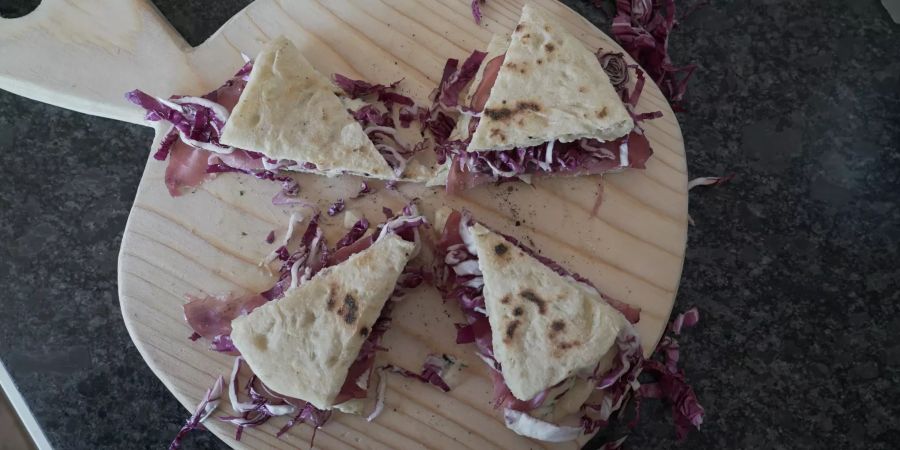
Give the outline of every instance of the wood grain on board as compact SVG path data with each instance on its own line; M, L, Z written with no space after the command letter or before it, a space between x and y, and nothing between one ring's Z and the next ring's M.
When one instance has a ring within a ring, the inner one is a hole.
M282 34L293 40L318 70L385 83L402 78L401 90L425 105L447 58L465 58L473 49L486 47L492 33L507 33L515 26L523 2L519 0L488 0L483 25L473 23L468 0L256 1L229 21L200 47L191 49L147 0L97 0L90 2L44 0L38 10L21 19L0 19L0 88L45 102L96 115L142 124L142 112L123 100L123 93L137 87L160 97L172 94L202 94L215 88L242 65L241 52L253 56L267 40ZM673 305L683 263L687 224L686 162L680 129L668 104L655 85L647 83L638 111L662 110L665 117L644 124L655 153L645 169L605 176L603 204L595 218L592 213L599 177L538 180L532 187L518 182L476 189L455 198L436 190L408 184L349 202L347 208L378 222L382 204L396 209L415 196L429 215L439 206L466 207L486 224L517 237L593 281L610 295L643 309L639 329L646 352L653 348L663 331ZM181 309L186 294L262 291L271 285L275 277L257 263L274 247L263 242L271 229L283 234L291 210L270 204L278 185L228 173L179 198L170 198L163 183L164 164L149 158L124 235L119 262L119 288L123 317L134 342L149 366L187 409L193 409L215 377L229 372L233 358L209 351L205 342L191 342ZM380 360L418 371L427 353L456 354L468 365L459 384L449 395L417 382L389 375L385 413L371 424L357 416L339 415L315 436L317 449L358 448L576 448L583 443L549 444L528 440L506 429L490 402L491 385L486 368L468 347L455 345L453 322L463 320L454 305L443 304L431 288L419 288L399 305ZM312 430L302 424L278 440L273 435L286 421L280 417L256 429L246 430L240 443L233 439L233 426L212 419L205 424L228 444L240 448L293 448L307 446ZM554 0L537 0L533 3L552 14L590 48L620 49L609 38L584 19ZM335 179L298 174L303 196L323 206L354 193L360 180L351 176ZM331 238L343 233L342 216L325 221ZM136 149L147 148L149 143L135 142Z

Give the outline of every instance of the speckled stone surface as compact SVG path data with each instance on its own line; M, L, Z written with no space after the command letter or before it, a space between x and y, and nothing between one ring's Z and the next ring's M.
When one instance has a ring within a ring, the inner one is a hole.
M900 439L900 267L898 260L900 220L900 31L877 0L715 1L685 18L670 40L675 63L697 62L701 67L690 85L680 120L686 142L691 176L738 174L730 185L691 192L692 229L677 310L698 305L703 322L681 338L683 365L708 413L701 431L677 445L666 407L645 401L639 425L628 442L629 448L895 448ZM73 113L0 92L0 357L56 448L164 448L187 414L148 369L133 346L120 317L116 291L116 261L120 239L152 137L149 129ZM157 0L158 7L194 45L202 41L248 1L220 0L214 9L204 1ZM606 31L610 21L587 0L567 2ZM185 442L185 448L218 448L224 445L208 433L195 433ZM0 13L14 13L33 1L1 0ZM679 1L683 12L696 1Z

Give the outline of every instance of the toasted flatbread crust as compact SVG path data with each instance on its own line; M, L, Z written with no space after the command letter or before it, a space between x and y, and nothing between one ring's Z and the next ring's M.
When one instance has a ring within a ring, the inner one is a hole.
M601 359L615 347L616 337L627 322L623 315L604 301L596 290L573 279L561 276L502 237L479 224L469 227L476 244L480 269L483 273L485 302L492 330L493 349L507 385L514 396L521 400L529 400L542 391L578 373L593 371Z
M289 40L280 36L266 45L257 57L247 85L224 128L220 141L227 145L261 152L270 158L312 163L316 165L315 173L334 175L344 172L375 178L388 179L396 178L393 171L334 92L334 86L312 66Z
M532 6L526 4L519 23L512 34L512 40L478 126L468 147L469 151L503 150L520 147L527 147L554 140L569 142L582 138L593 138L603 141L613 140L629 133L635 125L595 55L563 27L545 16Z
M283 298L270 302L233 321L231 338L255 374L269 387L279 393L308 401L320 409L330 409L344 382L350 366L358 355L362 345L394 288L398 277L412 254L414 245L390 233L365 250L352 256L340 264L324 269L309 281L285 293Z

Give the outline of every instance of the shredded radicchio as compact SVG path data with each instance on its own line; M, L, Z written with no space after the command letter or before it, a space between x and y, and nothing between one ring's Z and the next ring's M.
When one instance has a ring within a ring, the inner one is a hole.
M250 401L241 401L238 388L242 385L239 378L243 367L243 358L239 356L235 359L229 386L229 395L232 407L238 415L219 417L219 420L231 423L236 426L235 439L240 441L244 429L257 427L265 423L272 417L294 415L277 433L278 438L296 424L302 422L310 424L314 429L310 444L313 445L316 431L326 423L332 415L331 411L317 409L311 404L302 400L278 394L269 388L255 375L251 374L243 386L243 395Z
M375 189L371 188L369 184L365 181L362 181L361 184L360 188L356 195L352 198L359 198L364 196L365 195L376 192L375 191Z
M568 442L576 439L581 435L583 431L581 427L561 426L537 419L525 412L509 408L504 409L504 419L507 427L521 435L549 442Z
M701 177L695 178L689 181L688 186L688 190L691 190L696 187L701 186L716 186L721 185L727 183L735 177L734 173L726 176L720 177Z
M472 0L471 5L471 9L473 18L475 23L480 25L483 17L481 9L481 5L485 3L486 0Z
M339 87L351 98L355 99L374 94L379 95L395 89L401 80L395 82L388 85L375 84L369 83L363 80L355 80L340 74L333 74L333 82Z
M368 219L362 218L353 225L348 233L338 240L338 241L335 245L334 250L336 251L356 242L362 237L369 228L369 224Z
M475 50L460 66L458 59L448 59L445 64L440 82L431 95L432 106L423 122L423 129L428 130L434 138L438 146L446 144L456 124L456 120L445 112L459 112L459 97L466 85L474 79L487 53ZM442 152L438 152L439 158Z
M349 112L363 128L366 134L398 178L402 177L409 159L423 149L423 145L415 145L411 147L401 142L396 136L397 130L392 113L395 106L399 108L398 114L401 122L401 127L407 128L415 120L421 120L424 110L416 105L413 99L395 91L401 79L389 85L372 84L362 80L355 80L339 74L334 74L333 78L336 85L342 89L349 98L375 97L370 102L357 110Z
M669 328L672 333L680 336L682 328L689 328L695 326L699 321L699 312L696 307L694 307L678 315L672 322Z
M203 399L198 405L195 411L176 435L169 446L169 450L181 449L181 440L191 431L195 429L203 429L202 423L217 409L220 402L224 386L224 380L222 376L219 376L213 385L206 392Z
M330 216L334 216L338 214L344 210L346 205L344 198L340 198L330 205L326 213Z
M620 358L607 374L613 374L624 371L625 375L608 387L611 397L604 397L601 403L585 405L585 415L581 420L586 429L594 430L607 427L610 415L626 403L631 395L635 400L635 416L629 423L630 428L636 426L642 400L648 398L661 399L671 405L677 440L684 440L691 429L699 429L705 413L692 387L687 383L683 370L677 367L680 351L678 342L672 336L664 336L651 358L644 360L638 344L632 353L627 350L627 341L616 341L620 348ZM699 313L695 307L675 317L668 329L674 334L679 335L682 328L695 326L699 320ZM645 374L654 380L650 382L637 382L637 375ZM598 387L608 383L607 376L599 381Z
M676 25L674 0L616 0L617 13L613 20L611 28L613 36L631 56L645 68L667 98L676 105L682 100L689 80L696 68L695 64L679 67L673 65L668 53L668 44L669 34Z
M455 66L456 60L452 59L448 60L438 90L439 95L437 99L440 105L446 108L453 108L459 105L459 97L463 90L475 77L487 53L475 50L463 63L457 70Z
M424 362L422 371L418 374L407 369L391 365L385 366L385 369L411 379L415 379L425 383L433 385L445 392L449 392L451 388L445 379L447 373L457 362L446 355L438 356L440 355L429 354Z
M705 412L699 401L693 389L687 382L683 370L677 367L679 352L678 343L673 338L667 337L660 342L656 355L663 354L664 362L654 359L649 359L644 362L643 372L649 374L657 380L655 382L642 384L637 394L639 398L658 398L670 403L675 425L676 438L683 441L691 429L698 429L703 422Z

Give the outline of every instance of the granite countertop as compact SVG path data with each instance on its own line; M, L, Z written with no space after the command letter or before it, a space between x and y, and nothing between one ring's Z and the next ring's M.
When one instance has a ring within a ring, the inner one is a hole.
M707 412L705 424L682 444L676 444L670 416L662 404L646 401L629 448L890 448L900 440L900 254L900 25L894 24L878 0L734 1L713 1L684 18L669 42L674 62L699 64L678 117L684 134L691 177L736 173L730 185L691 191L690 213L697 224L690 229L687 255L676 310L698 305L703 321L681 338L683 366ZM149 129L63 110L0 92L0 356L53 446L60 448L164 448L180 427L187 414L145 365L128 336L118 308L115 265L122 232L153 136ZM201 42L249 0L219 0L213 9L204 1L156 0L160 9L193 45ZM587 0L566 2L607 31L610 21ZM189 436L185 448L220 448L224 445L208 432ZM37 1L0 1L0 14L17 13ZM682 12L699 1L683 0Z

